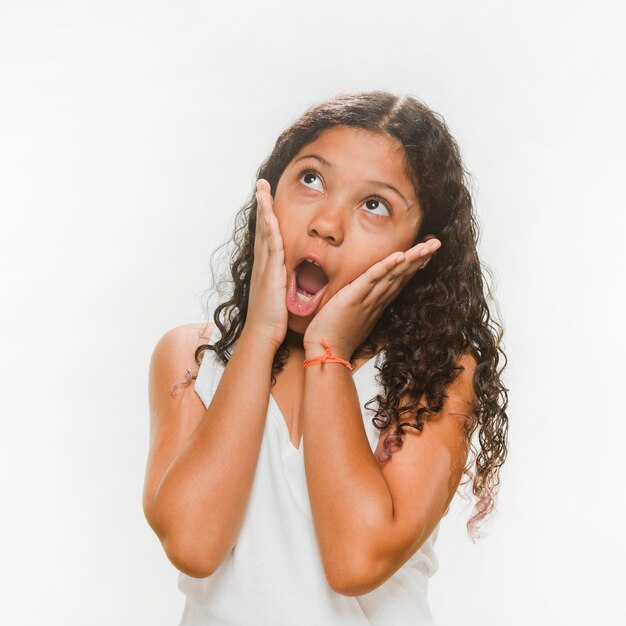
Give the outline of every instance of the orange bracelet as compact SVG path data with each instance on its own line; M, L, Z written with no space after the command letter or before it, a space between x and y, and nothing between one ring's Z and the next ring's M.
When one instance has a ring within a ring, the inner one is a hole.
M305 369L311 365L316 364L322 364L328 362L335 362L340 363L344 365L351 371L353 370L353 366L349 362L337 357L331 356L331 350L330 346L323 336L321 339L323 345L325 349L325 353L324 355L304 360L304 367Z

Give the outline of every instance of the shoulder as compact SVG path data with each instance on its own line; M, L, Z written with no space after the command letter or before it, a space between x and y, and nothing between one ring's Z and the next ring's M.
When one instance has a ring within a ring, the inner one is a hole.
M474 412L475 397L473 381L477 361L469 351L458 356L454 364L463 368L447 386L445 398L438 413L429 415L423 429L405 428L401 447L394 449L392 457L386 462L381 462L381 472L391 495L394 519L392 532L386 533L378 544L378 558L386 561L387 577L405 563L420 547L432 533L441 519L445 515L461 481L467 460L468 450L465 434L465 425ZM375 455L380 460L384 445L384 439L391 429L381 432ZM417 409L403 412L402 421L414 422ZM404 409L410 400L406 393L400 399L400 404ZM427 399L425 393L418 404L425 405Z
M216 325L212 322L206 323L187 323L168 330L158 340L154 348L151 359L151 373L156 374L164 374L167 379L174 373L176 377L180 378L180 373L187 369L194 371L199 367L195 361L195 351L200 345L207 344Z
M469 403L473 403L475 399L474 382L474 376L478 364L476 359L471 352L467 351L457 357L456 365L463 368L449 387L448 392L453 394L457 400Z
M171 329L164 333L156 343L151 357L149 376L150 440L144 490L144 510L149 520L154 495L166 470L170 465L183 444L189 437L202 418L206 410L201 398L196 393L189 377L185 381L186 371L196 372L198 368L194 357L197 347L208 342L215 324L197 323L188 323Z
M467 430L476 418L475 412L477 408L477 400L476 387L474 382L476 371L478 364L476 357L470 352L466 351L459 356L457 360L456 365L463 368L448 388L446 402L450 419L456 422L457 427L464 438Z
M445 389L445 400L446 410L442 414L450 413L450 408L453 406L458 407L460 404L464 408L473 408L476 398L474 383L475 374L478 363L474 355L469 351L465 351L456 358L455 367L460 368L457 372L453 380L449 383ZM401 395L400 402L400 406L404 407L411 401L408 393ZM420 399L420 404L426 404L426 396L424 393ZM456 415L456 413L451 413L451 415Z
M455 439L462 439L468 423L472 420L477 398L474 385L474 377L478 362L471 352L467 351L460 354L456 359L455 366L461 368L452 381L445 389L444 407L436 417L435 422L439 421L439 426L433 426L441 429L441 434L448 439L447 444L452 445ZM422 396L421 402L425 402L426 396ZM433 421L429 418L428 423Z
M160 338L155 346L155 350L160 349L172 350L177 351L182 349L186 350L188 347L193 346L194 350L199 346L208 342L215 327L214 322L204 323L194 323L192 322L172 328L165 332Z
M455 377L446 387L443 408L439 413L428 417L428 427L419 433L422 439L429 437L432 431L436 431L447 440L447 445L453 445L456 440L462 439L464 430L474 411L477 398L474 385L474 379L478 361L470 351L465 351L458 356L455 362L455 366L460 368ZM411 401L410 394L406 393L399 398L400 407L405 408ZM381 432L377 452L381 449L384 440L390 428ZM428 405L425 392L420 398L419 405ZM404 432L416 437L419 432L409 428Z

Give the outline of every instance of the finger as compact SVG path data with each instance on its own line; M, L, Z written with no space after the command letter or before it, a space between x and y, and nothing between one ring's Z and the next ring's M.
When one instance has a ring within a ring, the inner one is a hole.
M256 186L257 190L264 190L268 192L268 193L271 192L271 187L270 182L263 178L259 178L256 183Z
M371 289L377 284L382 282L386 278L394 276L393 271L395 267L405 259L405 254L396 252L389 255L369 268L352 282L360 287L366 287Z
M402 288L414 273L426 265L434 253L441 245L440 241L433 239L426 242L422 242L405 252L394 253L374 265L362 275L364 289L366 284L369 292L362 295L366 299L385 301Z
M264 212L264 201L261 192L257 190L256 195L256 223L255 228L254 257L257 259L259 263L263 264L265 256L267 233L268 229Z
M426 257L430 258L437 249L441 247L441 242L434 238L427 241L418 243L406 252L406 256L410 262L413 262L422 259Z
M394 253L382 261L383 265L388 269L387 277L390 281L394 281L398 278L407 273L412 273L416 270L426 265L436 250L441 246L441 242L436 239L431 239L427 241L417 244L405 252Z
M273 205L273 199L271 193L271 187L268 181L264 179L259 179L257 182L257 197L262 197L262 203L263 213L267 222L273 214L275 216Z
M441 241L432 239L426 242L422 242L405 252L399 255L399 259L390 275L390 280L394 280L403 275L411 275L416 271L425 267L432 257L435 251L441 246Z
M417 269L423 269L430 261L435 253L442 245L440 241L436 239L432 239L424 243L424 245L420 248L420 252L419 256L416 260L417 264Z
M262 230L266 239L270 239L273 233L277 221L273 210L271 193L270 195L268 188L270 184L262 178L257 181L257 190L256 195L261 214L260 214Z
M282 263L284 258L284 249L277 218L274 212L269 183L264 179L257 180L257 197L261 203L262 211L263 233L264 248L267 252L268 256L274 257L277 262Z

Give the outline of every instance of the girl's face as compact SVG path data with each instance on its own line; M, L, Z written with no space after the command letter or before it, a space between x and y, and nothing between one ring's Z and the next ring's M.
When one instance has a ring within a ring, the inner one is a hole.
M274 191L273 208L278 220L285 251L285 264L289 281L293 278L292 273L304 258L317 257L328 278L328 286L315 310L304 317L289 309L289 328L298 333L303 333L316 312L336 293L374 264L396 251L406 251L414 245L422 216L420 207L411 181L404 172L404 151L398 140L362 129L340 126L324 130L318 138L301 149L284 170Z

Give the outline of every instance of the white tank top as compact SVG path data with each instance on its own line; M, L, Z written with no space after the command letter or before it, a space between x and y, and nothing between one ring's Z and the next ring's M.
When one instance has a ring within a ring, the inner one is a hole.
M428 580L438 569L438 560L433 548L439 529L439 524L417 552L392 576L372 592L359 596L342 596L331 589L325 576L314 529L307 487L303 454L304 439L299 450L291 442L286 423L270 393L268 411L255 476L241 530L233 549L215 572L207 578L193 578L179 571L178 587L185 596L184 612L179 626L366 626L436 626L427 600ZM376 374L382 351L356 370L354 377L365 429L373 453L376 449L380 431L371 422L375 409L362 406L381 391ZM225 367L212 351L206 350L195 383L195 390L208 408ZM214 343L220 335L216 327L209 343Z

